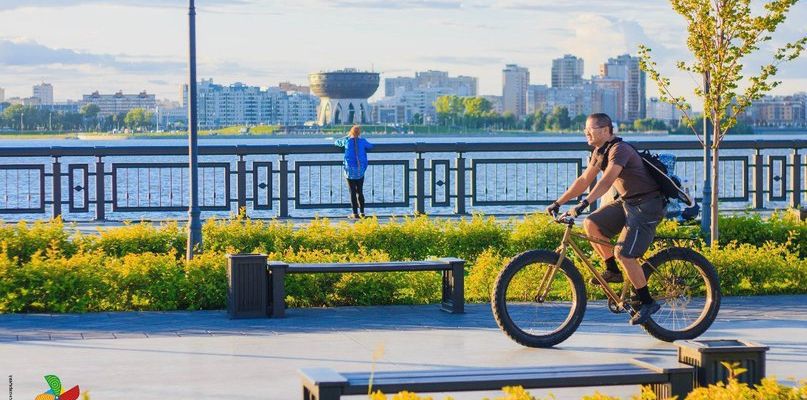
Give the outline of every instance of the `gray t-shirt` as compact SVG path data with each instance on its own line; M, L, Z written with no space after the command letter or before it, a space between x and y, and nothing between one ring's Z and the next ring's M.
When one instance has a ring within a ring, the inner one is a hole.
M596 165L600 170L604 171L607 165L614 164L624 167L614 182L613 186L622 198L629 198L638 195L654 192L660 189L657 183L649 173L640 156L636 150L628 144L622 141L612 144L613 139L593 151L589 161L589 165ZM607 163L602 162L607 158Z

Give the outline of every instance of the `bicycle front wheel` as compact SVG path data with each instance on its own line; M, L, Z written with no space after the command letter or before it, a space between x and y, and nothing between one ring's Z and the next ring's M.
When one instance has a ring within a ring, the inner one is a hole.
M669 341L693 339L704 333L716 318L721 303L721 292L717 273L713 265L700 254L688 248L668 248L652 256L643 267L651 295L662 306L643 327L650 335L664 341Z
M500 328L512 339L518 343L530 347L551 347L564 341L576 330L583 318L587 300L582 276L569 259L564 257L559 268L555 268L560 255L552 251L534 250L518 255L502 270L496 279L492 296L492 308L495 319ZM547 289L542 291L542 284L546 285Z

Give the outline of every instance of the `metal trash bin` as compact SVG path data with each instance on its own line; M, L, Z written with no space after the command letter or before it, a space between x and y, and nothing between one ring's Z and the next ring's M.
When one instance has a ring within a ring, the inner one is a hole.
M227 278L228 286L227 309L230 319L247 318L258 318L267 317L268 295L267 256L260 254L227 254Z
M759 384L765 376L765 354L769 349L769 347L745 340L729 339L687 340L674 342L678 349L678 361L695 367L695 387L702 387L728 381L729 373L728 369L721 364L722 362L737 363L747 371L737 376L737 380L753 386Z

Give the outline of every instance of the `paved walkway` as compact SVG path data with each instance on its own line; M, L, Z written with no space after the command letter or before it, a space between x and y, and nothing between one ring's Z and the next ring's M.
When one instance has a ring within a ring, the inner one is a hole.
M344 371L368 371L373 368L372 353L382 346L384 356L374 364L377 371L470 366L536 366L626 361L635 356L676 354L673 345L658 341L626 323L626 316L610 314L601 302L590 303L585 320L576 334L555 349L531 349L515 344L497 329L487 304L469 304L466 315L443 314L435 305L417 306L353 307L322 309L290 309L285 319L229 320L223 311L177 312L142 312L74 314L0 315L0 377L12 376L14 399L32 398L45 390L44 374L58 375L65 386L79 385L96 399L131 397L141 399L299 399L301 391L296 369L321 365ZM787 380L807 378L807 296L725 298L718 320L704 337L749 339L769 345L768 373ZM594 392L594 388L536 391L537 396L552 392L560 399L575 399ZM637 392L637 387L610 387L599 391L626 397ZM478 399L498 393L453 394L456 399Z

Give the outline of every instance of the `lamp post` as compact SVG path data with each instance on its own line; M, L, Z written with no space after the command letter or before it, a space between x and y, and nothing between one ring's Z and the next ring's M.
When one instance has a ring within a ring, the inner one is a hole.
M195 9L194 0L189 0L189 83L188 87L189 139L189 194L190 198L189 209L189 226L186 255L189 260L193 258L194 251L201 247L202 239L200 212L198 194L198 155L197 132L197 111L196 66Z

